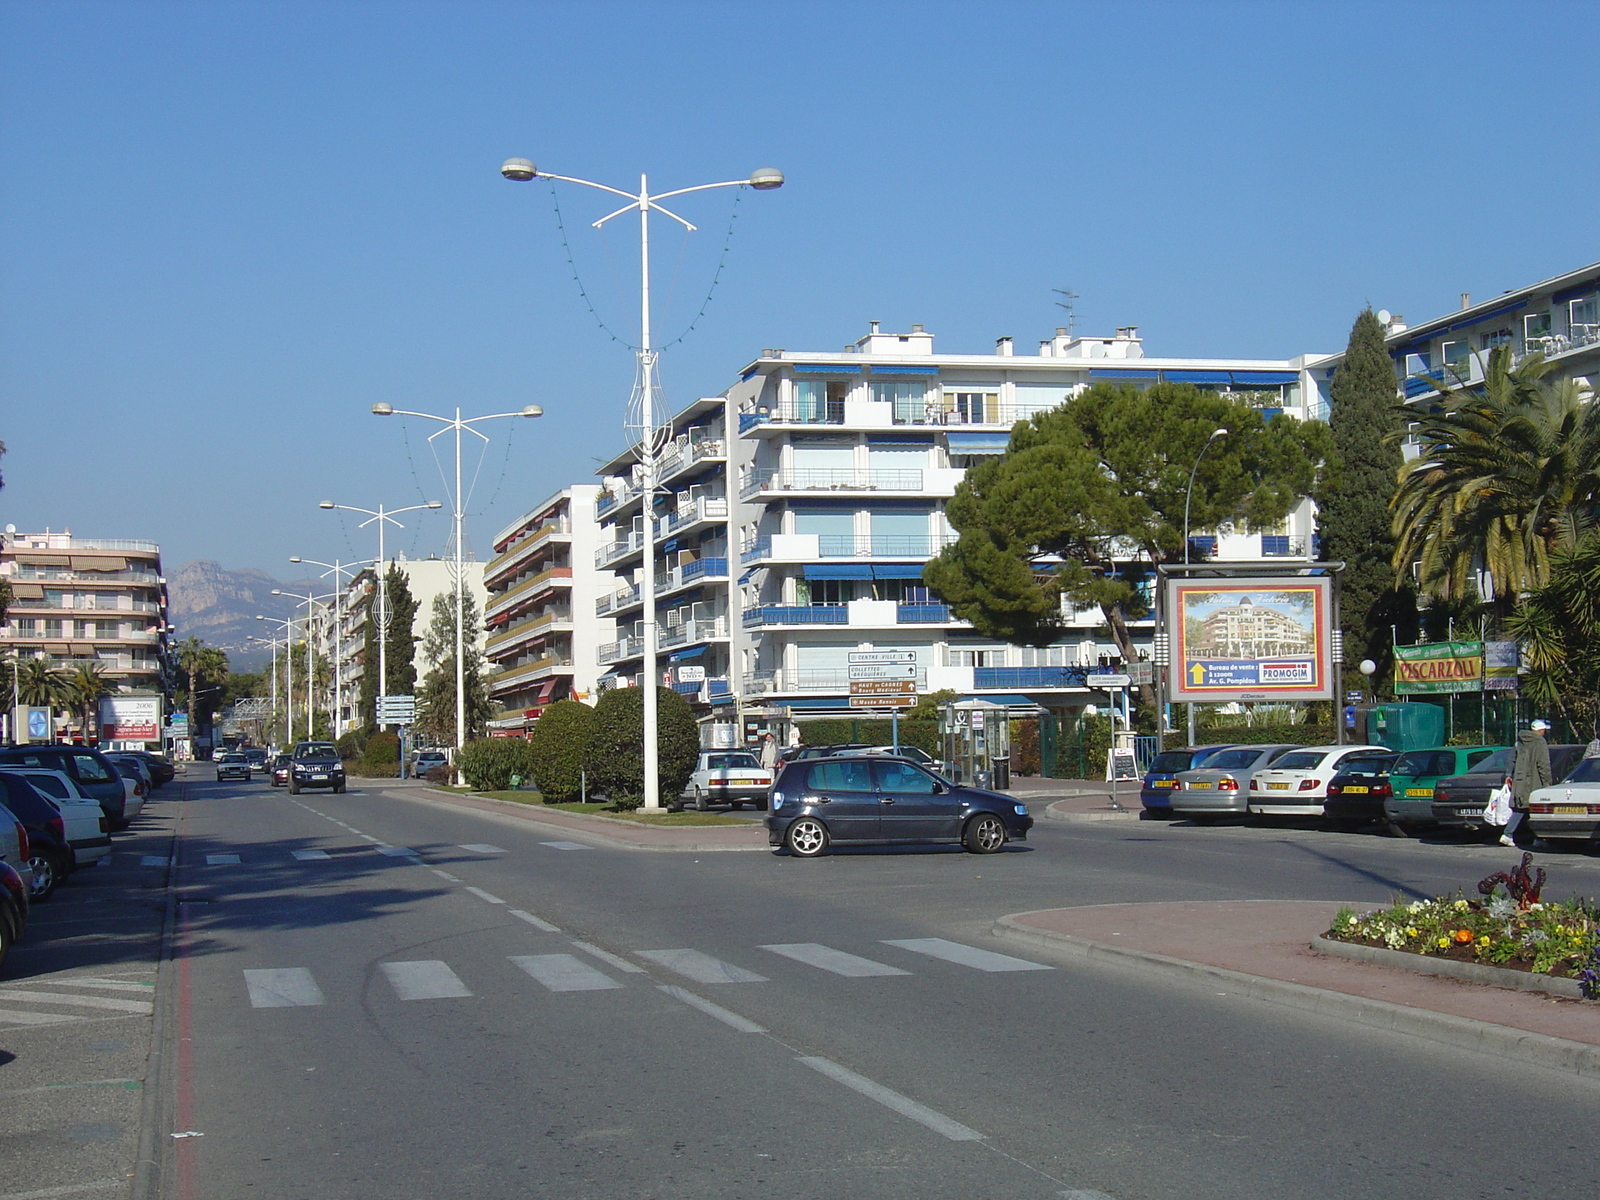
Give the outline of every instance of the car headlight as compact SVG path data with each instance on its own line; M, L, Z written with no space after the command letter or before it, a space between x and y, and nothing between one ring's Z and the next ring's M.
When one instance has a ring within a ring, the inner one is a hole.
M1025 805L1018 804L1014 806L1014 812L1018 815L1028 815L1028 810Z

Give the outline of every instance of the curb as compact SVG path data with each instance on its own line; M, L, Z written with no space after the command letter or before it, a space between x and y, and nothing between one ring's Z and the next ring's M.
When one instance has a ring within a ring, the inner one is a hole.
M178 857L181 851L182 826L186 808L180 806L174 825L166 879L166 893L157 963L157 984L141 1101L140 1124L130 1191L131 1200L156 1200L160 1196L170 1142L162 1136L167 1114L167 1086L176 1067L168 1061L167 1051L175 1036L175 966ZM176 780L180 803L187 801L187 780Z
M1128 809L1123 811L1111 810L1096 810L1081 812L1057 812L1054 805L1063 802L1058 800L1046 806L1043 811L1043 817L1049 820L1070 823L1139 820L1139 809Z
M422 795L411 794L411 790L393 793L403 799L446 804L469 811L485 812L479 805L488 805L500 810L500 815L563 834L592 838L611 848L640 851L709 853L765 851L770 852L773 848L765 842L765 829L761 828L763 840L760 845L734 845L703 843L654 844L620 837L603 828L594 828L579 814L561 814L567 819L560 822L541 819L531 806L474 794L440 792L431 788L414 789ZM583 825L571 825L565 821L584 820ZM639 826L640 832L650 832L649 827ZM473 800L473 804L456 803L466 799ZM737 828L729 825L717 828Z
M1020 922L1021 913L999 917L991 930L996 936L1062 951L1094 961L1143 970L1153 974L1226 984L1235 994L1445 1045L1570 1073L1588 1079L1600 1078L1600 1045L1593 1045L1388 1002L1258 976L1143 951L1111 946L1078 937L1038 929Z
M1315 952L1426 974L1452 978L1526 992L1536 992L1574 999L1585 999L1579 981L1482 964L1462 962L1336 940L1320 935L1309 946Z

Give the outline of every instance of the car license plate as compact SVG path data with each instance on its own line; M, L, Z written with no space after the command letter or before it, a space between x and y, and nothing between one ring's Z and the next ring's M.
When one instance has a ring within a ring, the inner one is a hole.
M1344 786L1343 789L1344 794L1369 794L1369 788L1365 786L1354 785L1352 786Z
M1558 805L1553 807L1553 813L1557 815L1586 815L1587 810L1586 806L1578 805Z
M313 774L311 777L313 781L324 781L329 777L325 774Z
M1274 782L1268 781L1267 786L1268 790L1288 790L1289 786L1288 782Z
M1432 797L1432 789L1422 788L1408 788L1405 793L1407 797Z
M1151 782L1153 786L1159 788L1171 788L1176 786L1177 780L1163 780L1159 779Z
M1206 781L1192 781L1185 786L1192 790L1208 790L1213 788L1213 783Z
M732 782L739 785L752 785L764 782L754 778L745 778L731 781Z

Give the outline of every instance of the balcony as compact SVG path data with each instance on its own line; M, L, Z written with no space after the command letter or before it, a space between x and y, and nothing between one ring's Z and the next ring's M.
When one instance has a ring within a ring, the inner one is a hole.
M725 580L728 575L728 560L724 557L707 557L690 561L671 571L658 574L655 578L655 593L660 596L702 583Z
M1084 689L1089 668L1061 666L1037 667L973 667L973 687L979 690L1007 690L1048 688L1071 689Z
M714 437L703 437L684 447L674 447L657 464L657 479L664 482L702 462L711 461L724 461L726 454L724 439Z
M641 638L627 637L615 642L600 646L597 652L598 663L607 665L633 657L637 657L642 651L643 643Z
M925 561L935 556L946 546L954 543L956 535L874 535L763 534L745 542L741 550L741 564L765 561L783 561L802 562L845 559L879 559L891 561Z
M528 600L552 586L571 586L572 569L568 567L552 567L514 586L502 593L489 595L485 611L486 618L504 611L516 604Z
M495 651L546 632L558 630L567 631L571 629L572 616L570 612L552 611L514 624L488 638L485 644L485 653L491 655Z
M47 582L51 581L70 582L76 585L136 585L157 586L161 578L156 572L132 570L107 572L97 571L75 571L67 567L44 567L21 564L12 582Z
M622 505L638 499L642 493L642 486L636 482L631 482L618 491L608 491L600 497L596 504L596 517L601 517Z
M636 603L641 595L641 587L636 584L628 588L621 589L610 595L601 597L595 602L596 616L603 616Z
M571 534L571 522L564 517L540 525L486 564L484 571L486 585L492 586L503 576L512 572L554 541L569 539Z
M537 682L554 674L569 671L573 665L572 659L560 656L548 656L534 661L514 666L488 677L486 683L491 695L502 692L509 688L531 682Z
M629 532L626 538L618 540L597 550L595 556L595 566L599 569L606 569L622 559L642 551L644 538L642 530L634 530Z
M668 626L661 637L660 648L664 650L684 646L728 638L728 626L724 617L710 620L695 620L685 621L675 626Z
M754 628L783 625L848 625L848 610L843 604L796 606L771 605L745 609L742 620L744 628Z
M821 693L848 694L850 681L848 667L833 668L782 670L766 673L746 675L744 681L746 695L753 695L791 693ZM919 691L925 690L927 683L926 668L917 667L916 682Z
M942 394L934 391L921 403L895 405L878 401L837 400L816 406L779 405L770 409L754 408L739 415L739 432L743 434L766 427L776 429L821 425L869 428L918 427L956 428L1011 428L1016 422L1032 415L1037 409L1023 409L1011 404L957 401L955 392Z
M1309 539L1303 536L1273 535L1262 534L1260 538L1260 553L1263 558L1308 558Z
M917 603L897 605L897 622L901 624L936 624L943 625L952 623L953 619L947 605L935 603Z
M890 492L919 494L923 492L924 471L912 469L799 468L752 473L741 485L741 498L796 492Z
M901 624L953 624L948 607L941 604L897 604L893 601L858 601L845 604L823 605L771 605L746 609L741 620L746 629L788 626L851 626L877 628Z
M699 497L693 503L680 505L674 514L662 520L658 526L663 537L680 532L700 523L726 521L729 515L729 507L726 497Z

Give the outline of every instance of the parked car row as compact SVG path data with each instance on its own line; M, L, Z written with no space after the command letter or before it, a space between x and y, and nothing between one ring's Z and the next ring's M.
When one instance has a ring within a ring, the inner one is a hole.
M1490 832L1483 815L1491 793L1512 773L1516 748L1495 745L1445 746L1399 752L1377 745L1321 746L1210 744L1160 752L1143 778L1141 799L1147 819L1187 818L1201 825L1232 817L1320 819L1331 828L1352 831L1377 823L1396 836L1417 836L1433 828ZM1527 826L1536 837L1600 842L1600 759L1583 759L1583 745L1553 745L1549 747L1554 785L1532 793Z

